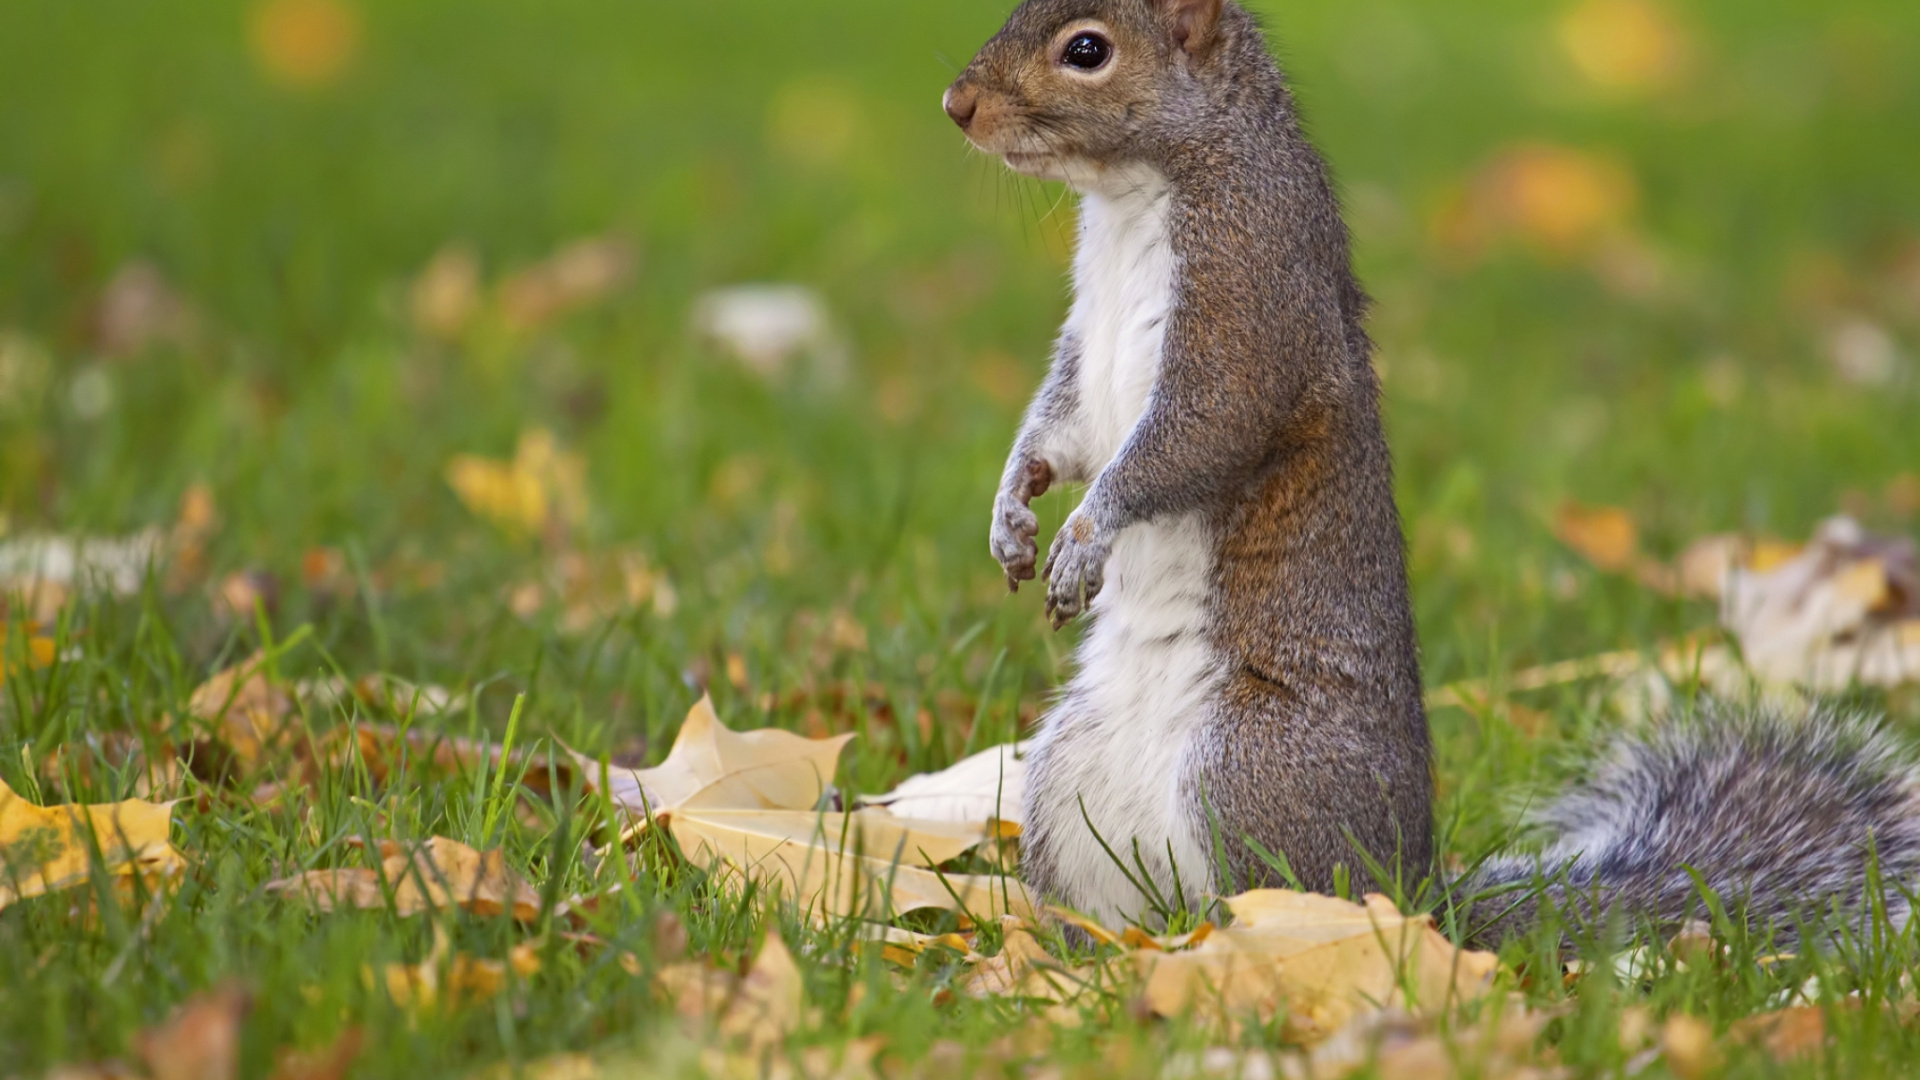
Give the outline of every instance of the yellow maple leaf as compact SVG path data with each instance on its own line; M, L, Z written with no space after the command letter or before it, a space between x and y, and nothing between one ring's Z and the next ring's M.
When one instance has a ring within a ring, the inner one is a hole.
M818 809L850 734L815 740L777 729L735 732L721 724L705 697L689 713L665 762L651 769L608 769L608 796L637 819L621 838L627 841L651 825L664 825L687 856L718 871L723 881L755 881L781 889L790 898L823 914L862 915L957 906L982 919L1009 912L1031 919L1034 909L1018 881L983 875L941 875L931 869L962 854L998 832L978 823L915 820L877 810L833 811ZM590 784L598 784L598 763L576 754L574 758Z
M155 803L137 799L111 804L43 807L33 804L0 781L0 909L18 900L74 887L90 880L96 847L101 863L110 875L158 877L183 871L186 859L170 844L171 803Z

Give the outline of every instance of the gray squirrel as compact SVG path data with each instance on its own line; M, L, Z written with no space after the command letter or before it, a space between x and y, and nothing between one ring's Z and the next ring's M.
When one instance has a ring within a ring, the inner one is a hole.
M1022 866L1030 888L1104 921L1141 919L1149 897L1192 897L1289 882L1320 892L1385 876L1416 883L1435 874L1431 756L1400 525L1365 321L1367 299L1351 268L1349 237L1323 161L1302 132L1293 99L1253 17L1224 0L1025 0L946 91L943 107L973 145L1026 175L1065 182L1081 195L1072 302L1045 379L1026 413L993 505L990 546L1012 589L1037 575L1038 521L1028 503L1058 483L1089 484L1039 569L1053 626L1090 613L1072 677L1042 722L1029 751ZM1540 816L1559 836L1541 855L1495 858L1467 883L1494 896L1472 907L1476 939L1492 942L1535 925L1542 902L1585 916L1616 914L1668 922L1699 915L1693 873L1757 918L1782 923L1795 905L1833 902L1860 911L1870 844L1890 881L1920 881L1920 785L1911 766L1861 723L1823 714L1803 723L1713 711L1616 747L1604 767Z

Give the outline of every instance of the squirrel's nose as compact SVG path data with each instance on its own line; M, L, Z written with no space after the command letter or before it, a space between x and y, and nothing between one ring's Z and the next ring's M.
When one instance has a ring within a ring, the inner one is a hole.
M952 120L964 131L968 128L976 112L978 100L978 95L972 87L957 85L948 89L943 96L943 108Z

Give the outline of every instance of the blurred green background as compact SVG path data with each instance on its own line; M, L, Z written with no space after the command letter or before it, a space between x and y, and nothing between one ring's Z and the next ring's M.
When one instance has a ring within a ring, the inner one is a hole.
M309 626L283 674L388 672L476 693L475 721L502 731L516 695L526 694L521 740L557 733L582 750L656 761L702 686L732 726L859 731L841 781L871 791L1015 734L1063 677L1074 633L1050 633L1033 589L1010 598L986 549L988 509L1006 449L1065 307L1073 199L971 153L937 106L941 89L1005 15L1005 2L478 0L8 0L0 5L0 542L155 534L169 553L142 587L60 608L61 661L23 676L25 634L9 633L0 703L0 774L25 793L48 749L127 730L177 740L189 693L211 671ZM1429 684L1668 639L1713 624L1714 610L1596 570L1553 537L1556 510L1569 502L1623 507L1656 559L1704 533L1739 530L1797 540L1835 511L1912 535L1920 496L1920 11L1912 0L1472 0L1258 3L1343 194L1370 291ZM24 904L0 921L0 963L25 974L0 994L0 1072L116 1053L192 991L237 973L259 990L245 1075L264 1075L273 1046L320 1044L348 1022L370 1025L361 1075L418 1077L647 1030L660 1005L604 955L484 1008L429 1024L371 999L361 964L426 955L428 929L384 914L323 920L261 898L258 886L355 835L469 837L472 780L383 793L343 775L308 802L258 808L216 791L176 809L190 890L158 925L68 919L63 899ZM1586 686L1534 695L1521 724L1451 708L1433 712L1449 850L1471 856L1504 838L1516 790L1559 773L1607 720ZM874 997L823 1033L883 1031L909 1061L937 1037L985 1046L1005 1034L1009 1005L940 1006L938 971L898 991L867 969ZM698 954L738 960L757 948L758 918L662 871L629 887L606 932L645 954L655 912L679 912ZM1736 964L1725 980L1671 979L1636 1000L1728 1019L1764 1007L1778 988ZM1610 995L1593 992L1561 1045L1569 1062L1621 1066ZM579 878L538 819L508 837L514 863ZM851 1002L850 969L818 942L801 949L818 1000ZM137 775L66 776L74 799L124 798ZM1837 1048L1882 1069L1899 1039L1884 1025ZM505 949L507 929L473 919L462 947ZM1908 984L1896 949L1876 995ZM1911 728L1920 698L1880 695ZM1048 531L1077 494L1042 501ZM713 293L751 282L792 287L772 294ZM1089 1028L1052 1051L1092 1054Z
M306 621L349 667L487 687L493 714L530 687L537 722L593 744L661 746L699 683L711 682L732 720L837 726L931 710L942 723L876 731L860 767L874 784L1007 734L1060 678L1069 639L1045 631L1036 595L1006 596L983 539L1002 456L1063 311L1073 200L970 153L936 106L942 88L1006 13L1001 3L261 0L257 3L24 0L0 8L0 506L9 533L118 534L175 521L184 492L203 483L219 515L198 578L154 594L190 680L255 630L220 611L229 574L260 587L280 633ZM1711 529L1798 536L1843 506L1881 528L1911 528L1920 455L1920 5L1886 0L1834 3L1374 1L1258 5L1344 195L1374 316L1430 683L1658 639L1711 622L1711 612L1596 573L1551 538L1552 510L1567 499L1628 507L1655 555ZM534 428L583 461L584 514L515 535L464 509L446 478L456 454L506 459ZM797 283L817 297L828 324L791 356L747 365L695 320L700 296L750 282ZM577 565L614 553L645 570L597 585ZM131 643L134 623L100 616L96 639ZM18 735L43 740L90 721L79 713ZM1048 528L1069 509L1070 492L1045 501ZM569 612L566 591L614 597Z

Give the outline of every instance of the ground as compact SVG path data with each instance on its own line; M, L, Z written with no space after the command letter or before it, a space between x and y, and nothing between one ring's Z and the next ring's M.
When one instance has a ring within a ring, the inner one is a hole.
M124 536L211 505L182 572L64 608L55 663L29 669L18 601L0 712L0 778L24 793L49 750L110 731L168 732L208 673L304 630L281 674L385 672L474 694L457 730L501 734L522 694L518 738L655 761L703 687L730 725L857 733L839 781L868 792L1014 736L1063 678L1074 632L1051 633L1032 589L1010 597L986 550L988 515L1005 448L1062 312L1072 199L971 154L937 108L941 88L1002 17L1004 4L734 1L692 5L423 0L412 3L24 0L0 9L0 371L0 524L6 535ZM1429 686L1670 638L1713 624L1714 610L1594 569L1553 537L1555 510L1569 500L1628 508L1652 556L1727 529L1799 539L1836 511L1911 535L1920 501L1920 6L1887 0L1823 6L1599 0L1551 5L1384 0L1259 6L1341 188L1369 292ZM606 959L559 962L480 1008L411 1019L362 980L362 965L424 956L432 920L375 913L316 917L261 890L345 835L492 841L539 880L576 882L575 821L489 815L485 781L470 774L396 791L337 775L296 807L216 794L177 807L175 841L194 861L180 894L147 922L32 900L1 913L0 1074L118 1055L182 999L231 975L254 987L244 1074L266 1075L276 1046L322 1044L350 1023L367 1028L361 1077L452 1075L562 1049L645 1044L669 1023L647 984ZM1442 831L1459 859L1498 844L1529 794L1556 781L1615 719L1589 685L1571 685L1499 709L1434 711ZM1553 1034L1566 1061L1601 1072L1621 1062L1614 1015L1627 1002L1725 1027L1819 970L1825 984L1911 1002L1912 936L1838 960L1699 970L1623 987L1592 978L1570 993L1534 953L1525 993L1570 1008ZM807 1042L879 1033L902 1063L943 1039L982 1048L1021 1023L1017 1004L945 1000L935 970L900 989L777 912L823 1014ZM698 326L698 297L740 282L798 282L818 294L831 325L789 361L748 364ZM676 912L699 955L750 957L767 917L664 871L625 890L603 932L651 964L659 912ZM550 432L557 459L531 512L518 494L476 514L448 482L458 455L511 459L526 432ZM1209 1036L1114 1011L1056 1041L1058 1061L1142 1061ZM1839 1075L1903 1074L1920 1061L1915 1034L1869 1008L1846 1013L1824 1069ZM477 917L449 923L462 947L499 952L523 933ZM1903 732L1920 721L1913 694L1857 694ZM124 797L128 776L68 776L76 799ZM1078 497L1069 490L1039 502L1044 539ZM1788 1068L1736 1049L1735 1075L1775 1075Z

